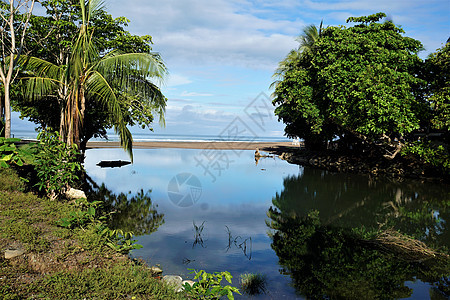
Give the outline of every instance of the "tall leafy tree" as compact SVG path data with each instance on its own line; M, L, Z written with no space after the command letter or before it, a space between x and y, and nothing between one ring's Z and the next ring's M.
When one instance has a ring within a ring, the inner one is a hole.
M431 126L436 129L446 131L448 135L450 128L450 41L447 41L446 45L439 49L434 53L430 54L425 63L425 67L428 85L428 100L432 109Z
M34 75L25 78L27 82L26 89L28 98L37 98L55 95L57 89L60 109L60 135L66 143L80 145L81 136L85 123L86 103L90 101L98 101L103 104L114 123L115 130L119 135L122 146L127 150L132 158L132 137L127 125L123 111L121 100L126 99L130 101L138 97L148 99L153 103L155 110L163 111L165 104L165 98L155 84L149 81L149 78L163 79L166 72L165 67L158 55L150 53L125 53L117 51L110 51L101 56L97 49L93 37L92 18L102 9L101 2L92 0L85 4L83 0L80 0L81 14L82 18L78 36L72 47L67 65L59 65L34 57L29 57L26 61L26 70L30 70Z
M25 34L29 24L29 20L35 4L35 0L10 0L0 2L1 15L0 26L0 33L1 43L0 56L0 78L3 85L3 96L0 102L0 120L2 124L4 120L4 137L9 138L11 134L11 115L10 92L11 84L17 74L17 70L16 66L23 49L25 40Z
M427 109L420 88L423 83L417 76L422 62L416 53L423 47L419 41L403 36L404 31L390 22L378 23L386 14L380 13L365 17L354 17L346 20L357 24L351 27L328 27L322 31L312 50L300 56L299 60L293 62L274 92L275 97L273 102L277 107L275 112L286 124L286 135L291 136L298 136L314 148L324 148L328 140L339 136L341 141L352 141L350 145L375 149L392 158L402 149L409 134L420 127L420 115Z
M32 16L30 20L31 26L27 35L27 51L31 52L31 55L59 65L67 65L71 50L78 37L78 27L82 20L80 4L78 0L42 0L41 3L47 11L47 16ZM92 41L101 57L114 50L126 53L147 53L151 52L152 37L148 35L140 36L130 34L125 28L129 21L124 17L114 18L103 9L99 9L90 19L90 27L93 28ZM64 89L57 93L39 98L39 101L31 101L27 98L22 97L23 93L17 92L13 99L13 108L21 113L21 118L27 118L42 128L52 131L60 128L60 105L56 99L64 97ZM123 91L117 90L124 119L128 126L139 125L143 128L148 127L151 131L155 117L159 117L160 124L164 125L164 109L166 99L154 96L150 97L141 97L137 95L126 96ZM114 127L114 120L105 108L105 104L94 97L86 102L86 110L84 118L84 125L81 132L80 142L81 150L85 150L87 141L93 137L107 138L107 129ZM155 92L159 91L158 87L148 80L147 84L153 85ZM155 58L161 59L156 54Z

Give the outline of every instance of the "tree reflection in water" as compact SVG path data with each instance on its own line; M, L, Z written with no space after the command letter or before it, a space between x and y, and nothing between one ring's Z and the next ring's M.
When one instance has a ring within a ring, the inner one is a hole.
M329 173L324 171L305 168L303 175L285 178L283 191L272 199L273 207L269 208L267 224L271 230L269 234L272 239L272 247L279 259L279 263L282 267L280 273L291 276L293 285L299 294L314 299L330 298L359 299L386 299L410 297L413 291L404 283L416 279L433 284L428 293L432 299L445 299L450 296L450 261L447 256L419 261L411 261L396 253L383 250L371 242L377 233L384 229L393 228L424 242L430 247L448 254L448 237L449 205L448 190L444 188L440 191L430 190L430 186L404 182L400 183L388 180L374 180L367 177Z
M100 187L88 177L89 185L88 198L94 201L102 201L102 211L109 216L108 221L108 226L112 229L120 229L126 232L132 232L137 236L150 234L156 231L164 222L164 214L157 213L157 205L153 205L150 196L151 190L145 192L141 190L134 195L130 197L131 191L127 194L121 193L117 195L108 190L103 183Z

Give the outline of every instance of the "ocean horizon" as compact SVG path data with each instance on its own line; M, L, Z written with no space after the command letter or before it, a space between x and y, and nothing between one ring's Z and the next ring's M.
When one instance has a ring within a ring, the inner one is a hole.
M251 142L288 142L293 140L283 136L236 136L232 138L218 135L204 135L200 134L196 135L178 134L167 134L155 133L149 132L151 133L133 133L133 142L169 142L210 142L233 141L240 142L244 141ZM37 139L38 132L25 130L13 130L11 136L16 138L27 139ZM119 141L118 135L113 133L108 133L108 139L96 138L89 139L91 141Z

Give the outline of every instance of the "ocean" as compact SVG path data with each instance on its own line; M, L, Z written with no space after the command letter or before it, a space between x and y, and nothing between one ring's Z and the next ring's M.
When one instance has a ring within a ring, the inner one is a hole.
M134 142L149 142L153 141L158 142L198 142L221 141L242 141L265 142L288 142L292 140L282 136L240 136L226 137L218 135L206 135L200 134L196 135L176 134L167 134L148 132L150 133L133 133L133 138ZM32 130L12 130L12 137L24 139L36 139L38 134L38 133ZM119 139L118 135L112 132L108 134L108 140L97 138L93 138L89 141L118 141Z

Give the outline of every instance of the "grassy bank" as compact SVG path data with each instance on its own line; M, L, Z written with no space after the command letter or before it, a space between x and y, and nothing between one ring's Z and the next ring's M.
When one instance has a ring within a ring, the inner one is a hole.
M120 254L106 246L104 238L99 235L94 223L72 229L56 226L58 221L77 209L74 203L62 201L52 201L47 198L41 198L30 192L14 170L0 168L0 298L6 299L181 299L184 295L177 294L158 279L147 266L129 260L127 256ZM16 250L24 253L13 258L5 259L5 250Z

